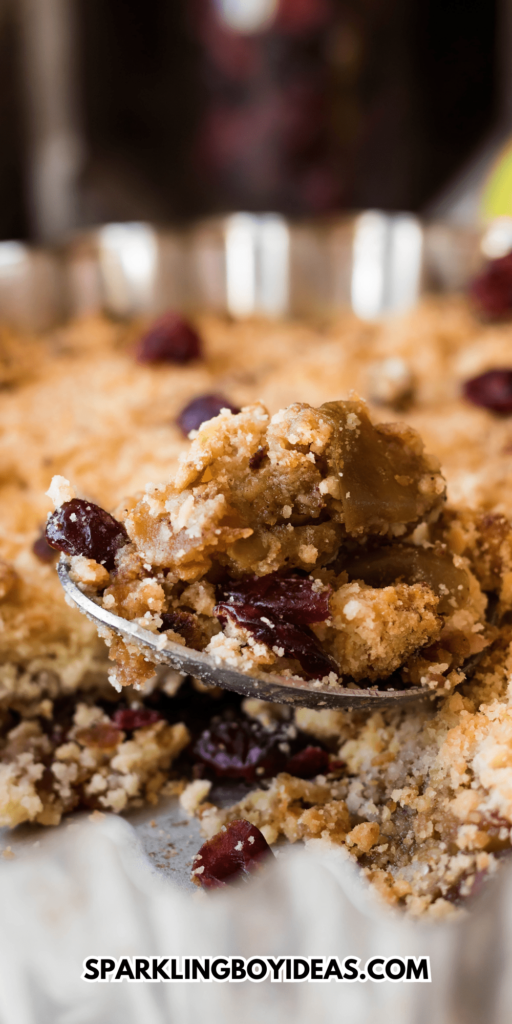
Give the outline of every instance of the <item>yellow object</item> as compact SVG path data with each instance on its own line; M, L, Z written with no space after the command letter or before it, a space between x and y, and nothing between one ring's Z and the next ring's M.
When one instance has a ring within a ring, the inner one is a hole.
M491 171L485 183L483 190L481 207L483 215L486 219L492 219L497 217L512 216L512 142L511 140L500 154Z

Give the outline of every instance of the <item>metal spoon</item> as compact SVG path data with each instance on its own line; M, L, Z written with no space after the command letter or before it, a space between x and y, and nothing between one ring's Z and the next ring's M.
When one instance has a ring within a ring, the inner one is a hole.
M226 662L169 641L163 649L157 645L163 639L135 623L113 614L85 595L81 589L70 579L68 560L62 555L56 569L68 600L98 626L106 627L127 641L151 652L151 661L166 665L183 674L195 676L208 685L217 686L263 700L313 708L375 709L386 707L401 706L428 699L435 695L421 687L413 687L406 689L392 689L392 679L386 680L387 689L380 690L375 687L363 688L354 683L352 687L341 686L334 688L268 673L252 675L230 667ZM472 672L476 667L473 657L471 666Z

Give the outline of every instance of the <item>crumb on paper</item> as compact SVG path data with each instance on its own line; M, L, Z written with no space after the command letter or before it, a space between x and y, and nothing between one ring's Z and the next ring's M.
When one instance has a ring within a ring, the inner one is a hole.
M102 812L96 809L88 816L88 820L92 822L100 822L104 820L106 816L104 812Z
M210 791L212 783L208 780L202 779L198 779L188 784L180 796L180 804L189 815L194 816L200 805L206 798Z

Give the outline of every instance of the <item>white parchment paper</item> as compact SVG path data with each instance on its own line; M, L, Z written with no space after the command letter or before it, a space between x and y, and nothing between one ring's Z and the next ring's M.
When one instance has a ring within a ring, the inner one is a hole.
M0 864L0 1019L3 1024L222 1024L306 1024L342 1021L357 1024L503 1024L512 1020L512 873L506 866L464 919L425 926L374 904L351 864L319 844L284 852L252 881L209 894L185 892L151 867L133 827L125 821L108 817L99 823L88 822L49 838L40 848ZM431 956L432 983L271 983L120 983L90 984L80 980L83 960L88 956L161 955L238 955L360 956Z

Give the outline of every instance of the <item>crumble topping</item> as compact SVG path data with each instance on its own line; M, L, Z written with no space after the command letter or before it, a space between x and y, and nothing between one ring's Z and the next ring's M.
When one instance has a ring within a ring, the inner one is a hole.
M345 600L339 620L355 639L359 605L367 592L423 588L438 629L409 664L410 683L421 682L439 696L426 708L374 715L299 709L290 720L285 709L244 703L241 721L258 721L268 734L294 729L331 760L316 782L291 775L285 762L272 774L256 773L257 784L243 808L219 811L203 800L196 810L208 835L228 816L257 821L272 842L279 833L312 843L335 843L355 858L381 898L417 914L442 917L492 875L511 848L510 627L505 616L512 603L512 432L509 419L463 399L463 384L489 372L510 370L510 324L480 324L460 298L429 299L406 318L373 325L359 323L350 313L318 324L234 322L211 316L198 321L205 358L185 365L137 364L131 353L140 328L91 317L35 339L1 329L3 394L0 409L0 555L3 565L0 592L0 713L1 721L0 812L6 825L31 820L54 824L73 806L118 810L179 785L188 768L153 739L156 722L99 751L84 723L81 740L71 735L78 704L98 713L96 724L107 727L116 707L151 702L175 728L170 706L184 688L174 672L157 677L149 663L143 692L126 686L118 695L107 682L108 660L91 624L65 604L53 565L32 553L48 513L47 489L54 474L73 481L79 495L126 521L139 502L147 482L168 479L178 472L206 473L177 459L190 448L177 421L185 406L200 395L223 395L236 409L262 400L271 415L297 401L315 407L347 395L353 387L370 401L371 418L393 419L395 407L443 466L449 499L436 522L393 523L386 535L372 534L381 558L376 569L364 540L365 563L361 566L360 534L350 534L359 571L336 588L361 588ZM178 582L181 592L173 610L201 620L197 644L231 643L239 650L242 631L228 637L212 613L217 600L216 582L197 577ZM301 572L329 587L323 546L306 534L294 548ZM317 502L351 504L354 487L329 471L321 473ZM300 528L287 495L276 510L286 540ZM126 570L126 601L134 582L152 579L153 561ZM250 446L252 469L256 474L272 463L262 440ZM500 628L485 625L487 594L499 599ZM302 434L297 440L313 473L322 457ZM386 574L386 546L405 568L399 583ZM162 492L152 486L144 508L160 521ZM426 500L433 500L438 463L425 468ZM136 757L111 767L120 746L134 742ZM478 650L483 655L471 679L463 676L464 661ZM182 514L183 531L202 523L190 503ZM223 699L194 691L193 700L210 700L213 716ZM339 640L345 634L327 621L307 628L330 631ZM383 618L374 605L373 641L376 645ZM395 391L388 359L402 360ZM279 561L278 549L269 547L260 560ZM146 605L154 628L163 613ZM83 561L77 572L98 571ZM182 486L194 491L197 475ZM418 610L411 593L410 615ZM261 439L262 423L253 426Z
M52 479L49 489L46 493L53 503L55 510L59 508L65 503L71 501L75 498L75 491L66 478L57 474Z

